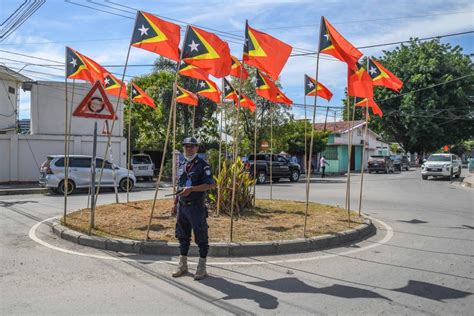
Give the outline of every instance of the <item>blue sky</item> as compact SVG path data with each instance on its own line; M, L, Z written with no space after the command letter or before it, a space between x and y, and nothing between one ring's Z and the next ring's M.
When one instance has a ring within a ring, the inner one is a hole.
M124 64L134 22L134 10L120 5L124 5L181 21L226 32L231 34L219 34L224 40L228 40L232 53L241 57L244 23L247 18L252 27L270 34L295 47L294 53L304 50L314 51L317 46L320 16L324 15L342 35L356 46L365 46L407 40L411 37L427 37L474 30L474 4L470 0L448 1L427 0L423 1L366 1L300 0L174 1L77 0L64 1L58 0L48 0L39 10L9 37L0 43L0 63L18 70L28 63L51 65L64 61L64 46L69 46L105 65ZM282 72L280 77L284 92L296 103L303 103L303 76L306 72L314 77L316 60L314 56L304 57L291 57ZM330 103L322 99L317 102L322 105L341 106L346 79L346 65L327 56L320 60L319 79L335 94ZM64 70L29 65L21 72L30 78L40 80L62 80ZM156 58L155 54L132 47L129 64L152 64ZM473 34L443 38L442 41L461 46L466 54L473 53ZM2 8L0 15L2 21L24 1L17 0L0 1ZM391 50L393 45L360 50L366 55L379 56L383 50ZM151 71L151 67L129 67L127 75L141 75ZM29 117L29 100L27 94L22 99L20 117ZM302 107L296 106L292 110L297 117L303 117ZM26 57L18 54L25 54L47 59L52 61L40 60ZM112 72L121 73L122 68L109 68ZM93 7L93 9L71 4L71 2ZM323 110L318 115L318 119L322 120ZM120 16L110 14L99 10L109 11ZM308 97L308 104L314 100Z

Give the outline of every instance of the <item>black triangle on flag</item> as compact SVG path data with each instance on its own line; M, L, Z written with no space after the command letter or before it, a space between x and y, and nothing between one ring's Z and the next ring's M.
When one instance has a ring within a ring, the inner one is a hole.
M76 73L81 66L85 66L82 60L80 59L76 53L69 48L67 48L66 53L66 76L68 77Z
M208 49L206 48L204 44L193 29L192 27L189 27L186 36L184 43L184 47L182 59L191 58L195 57L209 53Z
M368 68L368 72L372 80L376 78L382 74L379 68L373 62L369 57Z
M332 46L332 42L330 38L330 36L327 29L326 24L323 19L321 28L320 47L320 51L322 51Z
M150 24L148 21L141 12L139 12L137 18L135 25L135 29L134 29L131 43L134 44L141 42L144 40L152 38L159 36L158 35L154 29Z
M205 81L203 80L199 80L197 86L197 92L198 92L210 89L211 88L209 84Z

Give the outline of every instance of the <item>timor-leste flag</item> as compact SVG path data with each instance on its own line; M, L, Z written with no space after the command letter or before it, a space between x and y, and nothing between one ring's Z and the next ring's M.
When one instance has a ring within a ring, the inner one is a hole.
M277 103L281 103L290 106L293 104L293 101L286 96L281 90L279 90L277 96Z
M363 54L340 34L323 16L322 18L322 24L320 38L319 52L323 54L331 55L340 60L346 62L351 69L356 69L356 65L357 61L361 58Z
M279 75L287 61L290 55L292 50L291 46L267 34L256 30L252 28L246 22L245 38L244 47L243 62L247 64L255 67L265 72L275 81L277 80Z
M97 63L88 57L79 53L70 47L66 47L66 77L70 79L80 79L85 80L93 84L97 81L103 83L104 75L109 72Z
M225 77L223 80L224 99L227 100L233 100L236 104L238 101L237 93L235 89Z
M237 78L242 78L242 80L246 80L248 77L248 72L243 66L241 62L236 57L231 55L232 61L232 63L230 75Z
M191 77L200 80L209 80L209 74L207 73L203 70L193 65L190 65L185 63L181 63L178 73L183 76Z
M198 81L197 90L197 94L202 96L218 104L219 103L221 102L221 92L220 90L214 82L210 80L200 80Z
M215 77L220 78L229 75L232 61L228 44L222 40L217 35L192 26L188 26L182 49L182 60L187 63L199 67Z
M348 67L348 95L357 97L366 98L373 98L373 86L372 79L367 72L364 66L360 63L356 63L356 69L354 70Z
M149 13L138 11L134 27L131 43L132 46L144 49L175 61L179 61L180 26L163 20Z
M125 84L120 80L116 78L113 74L109 73L105 73L103 78L102 83L106 92L109 94L119 97L123 99L128 99L126 88ZM120 97L119 95L120 92Z
M381 117L383 116L383 112L382 111L378 105L372 98L364 98L356 97L355 104L355 106L364 107L369 106L367 107L371 108L375 116L376 115L377 115Z
M371 58L369 58L368 72L373 81L373 85L378 86L383 86L393 90L399 92L403 85L403 83L401 80L375 60Z
M256 74L256 94L272 102L278 102L277 98L279 90L277 87L268 76L261 72L257 69Z
M190 105L197 106L198 104L198 97L193 93L177 85L176 96L176 102Z
M326 99L326 100L330 101L333 95L333 93L325 86L320 82L318 84L315 79L305 74L305 95L308 96L315 96L316 94L322 98Z
M249 109L252 112L254 112L256 108L256 106L255 104L249 97L242 93L240 96L240 107L244 107Z
M136 84L132 82L131 93L131 98L133 102L141 103L149 106L153 108L156 108L156 106L153 99L137 85Z

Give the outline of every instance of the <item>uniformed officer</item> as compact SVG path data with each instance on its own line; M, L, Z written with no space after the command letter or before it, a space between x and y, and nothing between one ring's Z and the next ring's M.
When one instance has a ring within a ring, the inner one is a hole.
M180 163L178 171L178 188L176 233L176 237L179 241L180 247L180 256L179 265L172 275L174 277L180 277L188 272L187 259L187 255L189 250L191 237L191 231L194 231L195 241L199 248L199 252L200 256L194 279L199 280L207 277L206 266L206 259L209 249L208 236L207 209L204 203L206 191L215 188L215 183L211 174L210 166L202 159L197 157L197 153L199 145L197 140L193 137L187 137L183 141L184 160Z

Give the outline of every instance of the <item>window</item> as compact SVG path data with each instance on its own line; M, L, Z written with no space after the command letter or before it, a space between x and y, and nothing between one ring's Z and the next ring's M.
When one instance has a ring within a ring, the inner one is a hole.
M284 157L280 156L277 156L277 160L278 162L287 163L287 161Z
M338 160L338 156L337 147L335 146L328 146L324 152L323 153L323 154L326 158L326 160Z
M147 156L140 156L136 155L138 156L133 156L132 160L132 164L151 164L150 158Z
M15 88L10 86L8 88L8 92L11 94L15 94Z
M90 168L91 166L91 158L83 157L77 157L73 158L70 158L70 162L69 163L70 167L81 168Z
M64 167L64 158L60 158L55 162L55 166L58 167Z

